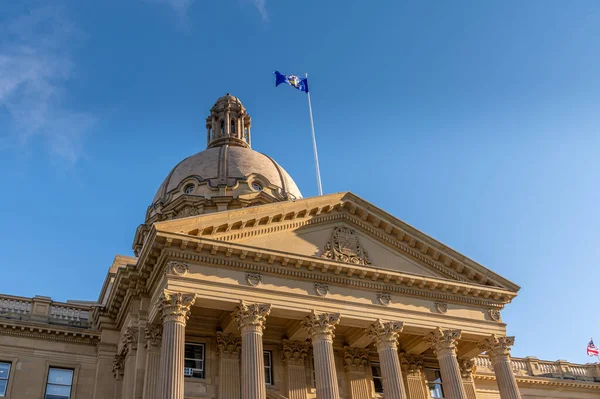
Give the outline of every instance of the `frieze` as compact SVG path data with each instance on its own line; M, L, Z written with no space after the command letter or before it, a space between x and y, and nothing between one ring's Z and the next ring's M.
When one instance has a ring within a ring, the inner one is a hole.
M358 235L355 230L347 227L335 227L333 230L330 241L326 244L324 252L321 257L352 264L361 265L371 265L371 262L367 253L360 243Z

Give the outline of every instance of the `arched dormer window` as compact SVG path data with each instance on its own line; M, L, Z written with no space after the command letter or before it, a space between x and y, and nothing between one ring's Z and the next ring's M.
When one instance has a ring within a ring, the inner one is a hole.
M236 129L235 130L236 121L235 119L231 119L231 128L230 132L233 136L234 133L235 135Z

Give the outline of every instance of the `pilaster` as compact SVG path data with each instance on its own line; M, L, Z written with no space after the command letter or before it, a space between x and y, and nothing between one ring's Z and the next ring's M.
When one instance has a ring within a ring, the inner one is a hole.
M407 397L410 399L428 399L428 392L424 381L423 366L423 357L421 356L403 353L400 357L402 371L407 390Z
M219 372L218 399L241 399L241 389L240 366L241 337L233 334L225 334L221 332L217 332L217 352L219 360Z
M120 399L122 396L122 390L124 373L125 361L125 356L120 354L115 354L113 360L113 365L112 369L114 378L115 379L113 395L114 399Z
M158 394L158 386L160 367L160 357L162 337L162 326L150 324L145 326L145 347L146 351L144 383L143 392L143 399L159 399Z
M305 360L308 354L308 343L299 341L284 340L282 350L282 360L285 370L285 396L289 399L306 399L308 395L306 381L306 369Z
M466 395L467 395L467 399L476 399L476 389L474 380L472 375L476 372L476 367L474 359L459 359L459 365Z
M348 346L344 346L343 356L346 374L348 382L348 391L350 399L371 399L371 387L367 371L368 357L369 352L367 349L355 348Z

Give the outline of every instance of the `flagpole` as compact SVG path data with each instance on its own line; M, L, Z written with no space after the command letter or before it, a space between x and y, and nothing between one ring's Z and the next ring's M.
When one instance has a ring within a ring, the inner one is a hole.
M311 101L309 90L307 93L309 110L310 115L310 119L312 134L313 149L314 153L316 173L317 178L318 190L318 194L320 197L323 193L322 190L322 186L320 172L318 157L316 139L315 134L313 117ZM305 73L305 78L307 78L309 74Z

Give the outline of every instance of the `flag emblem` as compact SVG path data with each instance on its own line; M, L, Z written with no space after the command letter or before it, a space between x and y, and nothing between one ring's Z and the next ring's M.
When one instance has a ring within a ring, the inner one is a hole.
M276 86L278 86L282 83L286 83L291 86L301 91L308 93L309 91L308 86L308 82L307 78L302 78L296 75L287 75L283 74L278 71L275 71L274 74L276 78Z
M296 88L299 88L300 84L300 79L298 76L294 75L290 75L288 78L289 83Z
M599 356L600 352L598 348L594 345L593 340L591 339L587 347L587 352L588 356Z

